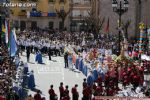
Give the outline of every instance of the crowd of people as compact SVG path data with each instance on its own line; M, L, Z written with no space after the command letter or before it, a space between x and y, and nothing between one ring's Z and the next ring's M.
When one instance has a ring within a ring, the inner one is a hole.
M92 95L97 96L112 96L117 94L120 89L118 84L122 84L124 89L129 85L133 84L133 90L135 91L137 87L141 86L143 89L144 77L144 70L146 65L142 64L140 60L140 55L138 51L138 42L134 40L133 41L123 42L122 43L121 47L124 47L124 45L128 45L127 49L124 49L123 54L124 55L128 54L129 58L133 58L133 61L128 59L124 60L119 60L123 57L116 61L110 56L115 55L120 56L120 48L118 48L120 44L117 41L117 37L112 35L99 34L96 40L92 32L59 32L57 31L53 33L32 31L28 31L26 32L17 32L17 43L19 47L18 54L22 54L23 51L26 51L27 57L27 62L30 62L30 53L33 53L47 55L49 56L49 60L52 60L52 55L59 56L64 55L65 67L66 68L74 66L79 70L82 71L83 68L80 68L80 64L77 63L77 57L84 62L82 63L88 63L90 66L90 71L88 72L87 79L84 79L83 86L83 100L92 100ZM16 65L10 61L13 61L9 58L9 54L4 44L2 44L0 50L0 65L1 63L0 72L1 77L0 84L0 95L6 96L8 92L12 92L12 79L14 79L16 74L17 74L16 69ZM69 92L67 84L65 90L62 83L61 82L59 87L60 93L60 100L70 100ZM77 89L78 85L76 84L71 90L72 96L72 100L79 100L79 95ZM56 100L57 94L53 89L53 85L51 85L48 93L50 94L50 100ZM37 92L34 97L35 100L41 100L40 91ZM144 53L148 54L146 47L145 45L143 48ZM28 98L32 98L31 94Z
M118 37L104 34L98 35L97 39L94 39L94 36L92 32L72 32L74 33L68 32L55 32L50 34L47 32L35 32L29 31L31 32L26 32L18 33L18 45L20 46L20 50L21 52L25 50L26 48L27 56L27 61L29 61L30 55L30 53L37 53L46 54L49 56L49 60L52 60L51 56L55 54L55 56L64 54L65 68L69 67L73 65L75 65L77 69L81 71L78 64L74 60L74 54L76 55L84 61L89 63L90 61L90 70L87 77L88 89L90 86L90 88L94 87L96 92L96 87L102 88L103 92L97 93L95 93L91 92L95 95L115 95L119 89L118 84L120 81L124 88L128 85L132 84L133 86L133 90L135 90L138 86L142 86L144 81L144 69L145 65L141 63L140 59L140 55L138 51L138 42L134 40L133 41L131 40L126 42L122 42L121 48L125 46L123 45L127 45L126 50L125 48L123 52L124 54L122 55L128 56L132 59L133 57L133 61L129 60L129 59L125 61L120 62L112 60L113 59L108 56L115 55L120 55L120 49L118 48L120 44L117 42L117 38ZM148 56L148 54L145 44L143 47L143 52L147 54ZM94 83L101 80L101 82L96 85ZM67 51L66 48L69 49L73 49L69 51ZM53 85L50 87L53 88ZM94 79L92 79L93 77L94 75Z
M0 48L0 96L1 100L4 100L2 99L3 97L7 98L11 98L11 95L9 94L13 93L13 89L12 91L14 80L16 80L16 78L17 70L16 72L17 67L16 65L10 57L9 54L7 47L4 43L1 43ZM16 99L18 97L16 93L15 95Z

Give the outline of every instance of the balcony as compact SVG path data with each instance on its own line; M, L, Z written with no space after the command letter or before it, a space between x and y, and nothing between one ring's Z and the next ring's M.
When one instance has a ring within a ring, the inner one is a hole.
M34 11L30 12L30 17L56 17L58 15L56 13L52 12L46 13L48 12L34 12L36 11L32 12Z
M49 12L48 15L48 17L56 17L56 13L52 12Z
M41 17L42 15L42 13L40 12L30 12L30 16L33 17Z

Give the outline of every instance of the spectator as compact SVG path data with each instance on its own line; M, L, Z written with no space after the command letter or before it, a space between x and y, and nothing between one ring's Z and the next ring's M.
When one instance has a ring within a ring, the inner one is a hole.
M62 98L64 95L64 91L63 82L61 82L60 85L59 89L60 93L60 100L62 100Z
M72 100L78 100L79 96L79 94L77 90L78 85L76 84L72 89Z
M36 94L34 96L34 100L42 100L40 93L40 90L38 90Z
M48 93L49 93L50 99L51 100L56 100L56 96L58 95L56 95L54 90L53 89L53 85L51 85Z

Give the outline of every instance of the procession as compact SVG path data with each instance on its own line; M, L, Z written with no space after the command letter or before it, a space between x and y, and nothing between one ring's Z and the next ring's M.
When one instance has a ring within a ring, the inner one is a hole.
M13 2L15 4L35 3L36 7L21 7L21 5L17 7L10 5L7 7L1 6L1 0L0 3L0 100L149 100L150 96L150 32L149 13L146 12L149 8L150 1L143 1L139 0L135 1L121 0L104 1L92 0L55 0L29 1L31 2L25 1L18 2L14 0L10 0L9 3ZM6 1L2 1L2 5L6 5ZM118 18L114 13L114 12L119 16L119 21ZM111 12L110 7L113 8ZM123 14L126 17L122 17Z

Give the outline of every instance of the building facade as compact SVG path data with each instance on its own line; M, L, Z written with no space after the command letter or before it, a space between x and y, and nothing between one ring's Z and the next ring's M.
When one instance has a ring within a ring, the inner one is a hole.
M124 14L122 16L122 22L126 23L128 21L126 20L131 20L131 23L128 28L128 36L131 37L138 37L139 35L139 31L138 26L140 22L144 22L145 24L150 25L150 13L148 12L150 9L150 5L149 7L150 1L150 0L128 0L129 2L129 6L128 11ZM105 17L107 20L107 18L111 19L109 21L110 24L109 25L110 32L113 34L118 34L118 32L117 28L118 22L117 22L119 18L118 13L117 15L114 11L113 13L112 2L112 0L100 0L100 7L99 5L100 9L99 16ZM106 20L104 24L108 23L107 22Z
M11 0L11 2L16 3L32 3L37 5L34 7L15 7L11 8L11 18L14 22L15 27L21 29L19 30L31 29L33 30L38 28L43 29L60 29L61 27L61 18L59 18L55 10L56 6L60 6L61 9L66 10L65 7L65 6L69 6L69 0ZM68 23L67 26L65 27L68 27Z
M69 18L70 16L70 31L81 31L85 30L84 27L85 29L84 21L85 17L89 16L89 12L91 9L91 0L71 0L70 7L71 12L70 13Z

